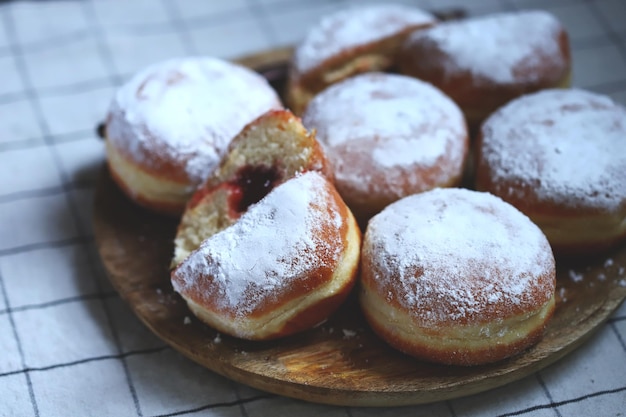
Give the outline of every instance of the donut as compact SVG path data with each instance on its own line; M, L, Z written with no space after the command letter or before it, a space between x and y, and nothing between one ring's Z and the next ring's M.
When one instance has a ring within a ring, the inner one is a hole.
M211 57L189 57L157 63L139 72L117 91L110 106L105 128L107 160L111 176L131 200L151 210L172 215L180 215L195 188L203 182L217 165L232 138L248 123L269 110L282 107L279 97L263 77L244 67Z
M383 73L368 73L355 76L333 85L317 95L310 103L302 117L305 127L316 130L316 134L334 170L336 187L361 224L389 204L405 196L438 187L457 186L460 182L469 145L467 128L463 115L457 105L440 91L429 84L407 76Z
M305 129L300 119L287 110L270 110L246 126L231 142L220 164L209 177L196 191L190 199L182 215L177 231L172 266L179 264L208 237L231 225L247 210L250 205L259 201L274 187L296 175L308 171L319 171L332 181L332 170L324 153L314 134Z
M570 83L571 60L568 36L560 22L552 15L544 11L518 11L445 22L431 28L415 32L407 37L398 54L398 68L401 73L416 77L433 84L453 99L463 110L471 130L476 130L484 119L494 111L509 101L524 94L547 88L568 87Z
M523 96L509 103L487 119L481 129L476 146L476 172L475 187L499 196L526 214L543 230L556 253L566 255L597 254L623 241L626 236L626 108L612 101L609 97L579 89L564 90L552 89Z
M314 95L335 82L363 72L387 70L394 65L395 55L400 44L410 32L433 25L437 20L432 14L413 7L391 4L378 4L341 10L326 16L309 29L303 41L296 46L290 65L287 90L287 101L291 110L300 115L308 102Z
M295 176L274 188L258 202L254 204L231 226L208 238L179 265L171 273L172 286L184 299L192 312L201 320L218 331L239 338L254 340L274 339L306 330L325 321L345 299L355 284L360 254L360 232L353 217L330 181L318 172L310 171Z
M365 316L374 331L392 347L425 361L454 365L469 366L496 362L521 352L540 340L555 308L555 260L547 239L538 227L514 207L493 195L461 188L437 189L406 197L392 204L370 220L363 239L359 300Z

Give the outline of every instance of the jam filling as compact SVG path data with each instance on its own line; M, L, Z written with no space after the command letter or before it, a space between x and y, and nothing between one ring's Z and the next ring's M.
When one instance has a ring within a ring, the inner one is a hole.
M250 205L255 204L268 194L277 184L280 180L280 174L276 168L259 165L260 166L245 166L239 169L235 178L228 183L234 188L230 198L231 207L237 212L241 213L246 211Z

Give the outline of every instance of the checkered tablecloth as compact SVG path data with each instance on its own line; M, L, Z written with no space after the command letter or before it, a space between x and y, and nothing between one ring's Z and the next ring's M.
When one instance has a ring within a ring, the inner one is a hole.
M93 129L102 120L115 89L134 72L147 65L176 55L203 54L229 58L296 42L313 22L332 10L359 2L346 0L70 0L64 1L0 1L0 416L274 416L459 416L626 416L626 304L589 341L559 362L521 381L482 394L434 404L404 408L374 409L317 405L264 393L228 380L188 360L150 333L133 315L108 282L95 249L91 220L94 185L103 163L103 146ZM444 0L406 2L431 10L463 5L473 15L525 8L546 8L560 18L570 32L574 61L574 85L609 95L626 105L626 0Z

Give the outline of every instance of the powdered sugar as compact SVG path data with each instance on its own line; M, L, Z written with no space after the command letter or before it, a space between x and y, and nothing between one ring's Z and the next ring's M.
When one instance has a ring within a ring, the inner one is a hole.
M542 11L526 11L520 12L496 14L459 21L446 22L423 31L416 32L407 40L407 44L416 43L424 44L432 43L444 54L444 71L447 76L463 71L468 71L476 77L475 82L479 83L481 79L503 84L535 81L541 74L536 68L562 66L563 58L559 47L558 35L562 28L559 22L549 13ZM428 60L423 60L419 65L428 65ZM519 71L521 65L525 70Z
M567 203L569 207L599 208L613 210L623 206L626 199L626 109L606 97L581 90L548 90L525 96L510 103L492 116L483 127L482 157L489 168L489 174L496 184L503 180L524 186L528 185L541 200ZM497 190L500 195L511 195L519 191L515 189Z
M381 4L343 10L327 16L321 20L318 24L310 29L306 37L296 50L294 56L294 65L296 70L301 73L313 70L327 60L347 50L386 38L411 27L432 24L437 20L430 14L415 8L399 5Z
M192 183L197 184L207 177L216 165L231 139L248 123L266 111L281 106L277 95L261 76L246 68L218 59L206 57L191 57L182 59L174 59L153 65L134 76L131 80L119 89L112 103L107 128L107 137L140 163L149 164L168 162L176 166L181 165Z
M363 257L371 259L370 268L380 292L414 312L418 320L433 324L449 320L475 321L496 311L521 309L530 306L536 308L548 300L554 292L554 259L546 238L537 227L522 213L493 195L462 189L438 189L407 197L389 206L370 221L364 242ZM538 275L551 278L537 279Z
M395 74L368 73L351 78L327 88L312 100L303 116L303 124L310 129L316 129L318 138L335 168L336 177L339 182L365 187L370 183L365 176L374 169L385 170L392 168L406 169L402 174L407 181L420 182L409 177L417 175L415 167L431 167L440 162L445 155L451 166L441 170L442 174L449 175L460 170L466 150L466 129L462 113L454 102L431 85L413 78Z
M331 263L338 262L342 249L339 227L343 224L336 216L328 217L328 213L337 213L338 207L328 202L328 192L323 177L315 172L308 172L279 185L257 204L250 206L249 210L232 226L204 241L199 249L193 252L173 273L172 280L175 290L185 295L197 293L199 297L217 302L219 309L226 312L233 311L235 316L244 316L252 313L259 307L278 298L292 285L301 285L306 276L317 269L334 265L324 265L325 260ZM319 235L323 227L327 232L326 238L331 239L330 244Z

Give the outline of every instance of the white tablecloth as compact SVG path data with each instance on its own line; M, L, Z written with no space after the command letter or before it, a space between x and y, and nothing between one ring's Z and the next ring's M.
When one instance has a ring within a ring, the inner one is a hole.
M197 0L85 0L81 1L1 2L0 12L0 416L165 416L180 415L255 416L383 416L419 415L438 416L617 416L626 414L626 305L622 307L584 346L543 371L510 385L474 396L429 405L404 408L372 409L318 405L268 394L228 380L188 360L151 334L132 314L108 282L95 249L91 221L93 190L103 162L103 143L95 136L94 127L102 120L115 89L134 72L151 63L174 56L204 54L228 58L296 42L318 17L352 2L336 0ZM464 5L472 15L523 8L548 7L569 28L574 58L574 85L609 95L626 105L626 2L622 0L532 0L426 1L414 2L427 9Z

